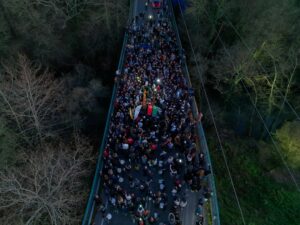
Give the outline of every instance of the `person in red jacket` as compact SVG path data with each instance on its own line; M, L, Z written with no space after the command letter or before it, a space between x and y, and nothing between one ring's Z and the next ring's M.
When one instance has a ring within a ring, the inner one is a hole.
M148 116L152 116L153 107L152 104L148 104L147 113Z

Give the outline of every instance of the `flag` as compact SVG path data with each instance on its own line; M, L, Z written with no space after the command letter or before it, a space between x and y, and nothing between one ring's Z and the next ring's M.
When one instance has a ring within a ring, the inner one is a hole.
M158 112L158 107L154 105L153 107L152 116L155 117L157 116Z
M140 105L135 108L134 117L134 121L138 116L142 107L142 105Z
M129 108L129 114L131 119L135 118L133 116L132 110L133 109Z
M142 102L143 107L145 107L147 102L147 92L148 91L144 90L143 95L143 104Z

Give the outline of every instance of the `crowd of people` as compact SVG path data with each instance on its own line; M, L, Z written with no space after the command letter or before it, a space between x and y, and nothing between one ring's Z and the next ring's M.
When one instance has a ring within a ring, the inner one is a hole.
M204 177L210 173L205 161L204 155L198 148L197 124L200 120L192 114L192 106L193 90L189 88L188 83L183 73L184 53L178 46L176 36L169 19L161 15L155 19L149 18L142 12L139 17L135 18L127 29L128 41L126 48L124 67L116 72L116 80L118 87L107 142L103 154L104 162L101 177L104 192L108 202L107 208L102 205L102 212L109 222L114 219L110 209L129 212L136 220L138 225L149 224L169 224L163 214L175 216L176 224L180 224L180 216L178 212L189 204L185 194L187 188L196 191L200 191L208 198L211 191L205 186ZM199 201L197 211L199 218L203 218L201 207L205 201ZM100 197L96 195L96 202L101 202Z

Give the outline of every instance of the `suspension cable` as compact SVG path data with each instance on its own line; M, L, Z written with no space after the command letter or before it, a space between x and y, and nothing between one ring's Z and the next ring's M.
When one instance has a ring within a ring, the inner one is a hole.
M246 224L243 211L238 197L234 182L228 165L228 161L223 147L221 139L219 133L214 116L210 102L206 91L203 79L200 72L199 66L194 49L191 39L188 29L180 3L178 1L178 3L185 28L189 41L190 46L192 51L193 56L195 60L197 71L199 75L203 92L208 105L209 111L211 115L214 126L219 144L224 160L226 168L227 171L230 179L230 182L232 186L237 203L241 216L242 220L244 225L246 225Z

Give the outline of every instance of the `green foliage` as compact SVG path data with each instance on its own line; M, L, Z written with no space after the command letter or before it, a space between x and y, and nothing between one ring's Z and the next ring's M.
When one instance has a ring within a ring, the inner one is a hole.
M12 0L10 1L0 1L0 7L4 13L0 15L0 33L6 32L4 36L0 37L0 49L7 55L13 55L19 52L24 52L31 58L40 60L44 65L60 67L72 64L76 61L83 59L92 60L96 53L104 53L103 57L112 52L116 49L109 47L122 40L122 35L120 35L126 22L128 13L128 0L119 1L115 0L102 0L98 1L92 0L79 0L81 1L65 0L61 1L49 0L42 1L36 0Z
M263 111L264 116L270 117L277 111L283 112L283 96L297 108L300 104L299 100L293 97L298 93L299 81L295 79L299 73L298 66L299 56L300 40L298 32L300 28L300 7L295 0L256 0L252 1L240 0L221 1L217 0L209 1L199 1L189 0L190 6L187 10L185 15L192 38L196 53L199 57L200 65L203 71L202 76L206 75L208 84L212 85L218 94L222 95L221 98L234 102L239 100L239 96L243 95L247 95L241 83L242 80L250 91L255 104ZM193 64L191 63L191 74L195 79L199 79L199 75L193 69ZM279 122L276 118L273 122ZM184 30L181 31L184 37Z
M7 23L6 25L3 18L3 14L1 14L0 17L0 55L3 55L8 52L9 48L8 50L10 35L8 30Z
M299 140L300 134L300 121L295 121L291 122L286 122L281 128L276 131L276 136L280 143L285 156L291 165L296 168L300 168L300 138Z
M269 129L273 131L287 121L295 120L295 116L284 101L289 101L295 108L298 113L300 108L299 90L300 82L299 78L300 40L299 36L300 22L300 8L299 1L293 0L233 0L223 1L219 0L207 1L188 0L189 6L185 13L185 17L200 68L201 74L197 71L182 21L180 13L178 17L181 25L181 35L183 39L183 43L188 52L188 59L194 88L200 92L201 87L199 83L200 75L205 79L206 87L221 136L236 189L247 224L256 225L260 224L269 225L298 225L300 220L300 195L291 182L274 147L267 140L265 130L242 84L243 82L249 91L254 104L260 112ZM221 215L221 223L227 225L238 225L243 224L229 178L225 168L223 158L220 151L213 151L212 156ZM280 142L287 159L292 166L299 167L300 148L299 144L300 130L299 121L287 123L275 133ZM219 148L215 138L210 137L210 150ZM211 130L209 111L204 123ZM207 105L204 105L202 111L207 110Z
M299 202L300 200L300 193L292 186L278 183L271 177L269 172L261 162L260 150L255 144L254 140L247 141L240 139L234 139L230 140L225 140L227 144L225 148L226 154L229 161L229 166L234 182L237 193L247 224L281 225L283 224L294 225L298 225L300 218L299 212L300 208ZM243 224L240 215L229 179L228 175L225 171L223 159L219 151L213 151L213 162L217 187L219 204L221 215L221 222L225 225L239 225ZM215 149L216 142L212 139L208 141L210 142L210 149ZM273 149L269 144L263 143L263 149ZM273 160L273 155L270 153L267 160Z

